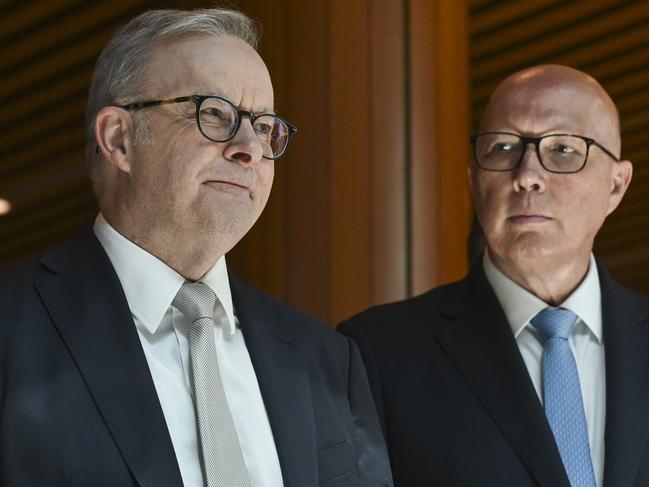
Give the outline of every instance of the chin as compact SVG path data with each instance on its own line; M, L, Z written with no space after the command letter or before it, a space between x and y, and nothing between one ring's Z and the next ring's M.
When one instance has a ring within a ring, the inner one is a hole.
M233 218L223 218L223 214L218 217L210 220L206 220L200 231L204 234L207 239L225 244L230 248L237 244L247 233L253 225L239 219Z
M508 257L512 263L521 269L528 269L531 271L535 269L542 270L554 264L559 257L559 252L551 245L523 245L510 250Z
M549 239L545 238L537 233L526 233L502 239L489 246L491 250L490 255L495 256L499 259L511 264L515 264L520 262L545 260L553 256L556 245Z

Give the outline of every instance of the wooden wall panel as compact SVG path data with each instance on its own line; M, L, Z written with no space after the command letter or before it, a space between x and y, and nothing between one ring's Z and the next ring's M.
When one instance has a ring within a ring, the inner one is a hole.
M410 233L409 266L412 271L410 275L408 292L419 293L430 287L440 275L440 263L436 256L440 254L439 209L437 194L437 179L438 173L436 165L435 148L440 141L435 137L438 129L435 117L435 91L436 87L435 58L435 36L431 26L435 25L435 10L433 2L415 1L409 3L407 32L408 38L408 105L416 108L408 112L409 186L409 229Z
M328 2L321 0L306 3L299 0L289 0L286 4L286 33L288 40L286 44L286 99L287 117L294 119L300 131L282 169L286 174L286 257L282 270L286 284L286 300L325 320L330 316L330 275L329 228L330 222L329 199L329 171L330 149L328 144L330 125L328 63L329 49L328 42L329 30L325 20L329 17ZM296 22L295 19L314 18L314 22ZM273 30L273 25L265 25L265 30Z
M409 264L409 243L408 183L406 88L407 84L406 61L406 3L390 0L375 0L370 4L369 61L369 157L371 168L370 204L372 209L369 222L371 251L370 276L370 303L380 303L405 298L408 294L410 274Z
M277 295L331 323L335 322L374 303L406 296L405 171L404 128L405 112L403 80L404 42L401 23L395 23L384 8L389 3L383 0L350 4L333 1L284 3L284 35L289 41L282 43L285 69L286 115L301 128L288 157L277 165L277 172L286 170L282 197L285 214L272 216L265 212L260 221L273 220L264 236L257 226L232 253L238 263L248 261L250 250L269 237L280 221L284 224L285 250L282 268L285 286ZM258 12L265 31L279 29L270 16L266 16L251 2L247 13ZM272 58L265 38L260 50L268 62L277 88ZM263 263L248 276L258 283L263 274ZM391 1L391 12L398 15L404 7ZM389 45L390 57L381 47ZM393 98L387 101L382 89ZM389 116L377 108L390 110ZM375 109L372 100L380 101Z
M331 0L330 7L329 40L330 90L329 118L330 174L331 229L330 238L331 264L331 308L333 321L337 321L370 304L370 260L371 256L370 239L371 222L370 193L371 174L369 116L372 110L369 105L369 0L359 0L352 2L345 0Z
M440 284L461 278L467 270L467 240L469 235L471 210L468 193L467 168L470 157L468 148L469 126L467 16L467 5L463 2L440 0L436 2L414 1L410 3L409 45L410 61L408 74L410 82L410 152L411 173L410 186L411 222L411 292L416 294Z
M455 17L455 28L437 30L414 11L433 5L426 2L359 1L351 4L336 0L309 3L280 2L272 13L264 13L255 2L245 3L245 11L261 20L266 32L284 29L286 42L278 38L272 46L262 39L261 52L268 62L276 85L286 95L283 113L301 128L288 157L276 166L278 173L285 170L281 208L274 214L266 211L257 226L231 254L230 262L255 282L271 282L262 275L271 268L257 259L253 267L245 265L254 249L263 250L263 242L273 242L273 229L284 226L284 254L276 254L284 263L275 270L283 274L285 285L274 288L274 294L332 323L373 304L397 299L460 276L466 269L466 243L470 214L466 184L468 117L467 44L453 37L466 34L467 4L447 1L428 19L442 24L449 14ZM420 35L432 41L409 38L410 19L417 19ZM275 76L273 62L284 66L284 88ZM416 185L427 200L414 201L410 192ZM434 46L436 58L428 58L425 46ZM417 84L419 98L408 95L413 83ZM445 87L451 88L451 96L439 101ZM446 63L452 68L436 69L437 63ZM464 76L465 84L455 82L457 74ZM436 123L437 117L444 117L445 124ZM417 275L422 283L413 285ZM436 89L437 78L444 77ZM455 150L459 139L462 149ZM434 270L425 266L434 262ZM453 45L449 55L444 50Z

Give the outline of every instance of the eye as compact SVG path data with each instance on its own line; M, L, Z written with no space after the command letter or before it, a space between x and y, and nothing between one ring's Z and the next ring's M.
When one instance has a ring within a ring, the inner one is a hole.
M259 139L269 143L273 139L277 138L278 134L278 128L276 120L272 117L266 116L262 116L256 120L253 128Z
M212 118L222 120L229 120L230 115L224 111L214 107L207 107L202 109L201 109L200 113L201 117L208 118Z
M487 160L498 161L508 161L508 163L520 155L521 147L521 141L519 137L513 134L501 133L486 133L478 136L475 147L477 157L484 162Z
M562 154L566 154L567 155L572 154L577 151L574 148L564 144L556 144L552 149L553 151L558 152Z
M272 125L264 123L256 123L254 128L255 130L258 134L269 135L272 133L272 129L273 129Z
M556 141L549 145L547 149L542 148L542 151L550 155L553 155L557 157L581 157L585 156L587 148L581 140L575 139L574 141L570 140Z
M487 148L485 154L491 156L496 156L513 152L517 149L514 143L510 142L500 141L502 142L494 141Z
M512 143L500 142L502 143L498 143L494 144L494 146L492 150L497 151L504 152L508 152L514 149L514 145Z

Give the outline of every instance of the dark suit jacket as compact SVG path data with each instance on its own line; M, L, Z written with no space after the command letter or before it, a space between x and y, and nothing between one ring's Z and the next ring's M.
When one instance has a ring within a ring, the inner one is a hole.
M148 367L121 285L101 245L89 229L73 241L41 258L40 263L21 267L0 276L0 483L3 487L58 486L117 486L180 487L182 483L174 451ZM391 485L387 456L362 362L354 343L317 322L231 277L233 299L273 431L285 485L291 487L371 487Z
M419 297L370 309L341 324L339 330L353 338L359 346L364 359L386 437L396 486L492 487L570 487L545 415L503 311L479 264L464 280L437 288ZM649 487L649 300L615 283L600 265L606 373L605 487Z

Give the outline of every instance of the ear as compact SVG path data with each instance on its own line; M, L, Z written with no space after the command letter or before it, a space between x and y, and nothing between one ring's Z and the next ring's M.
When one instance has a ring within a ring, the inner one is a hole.
M106 160L122 171L129 173L133 149L132 130L133 128L131 116L126 110L113 106L105 106L99 110L95 118L94 128L95 138L98 148Z
M614 163L613 170L613 176L611 182L611 190L609 200L609 206L607 215L613 212L617 207L621 201L632 179L633 167L631 162L627 160L623 160Z

